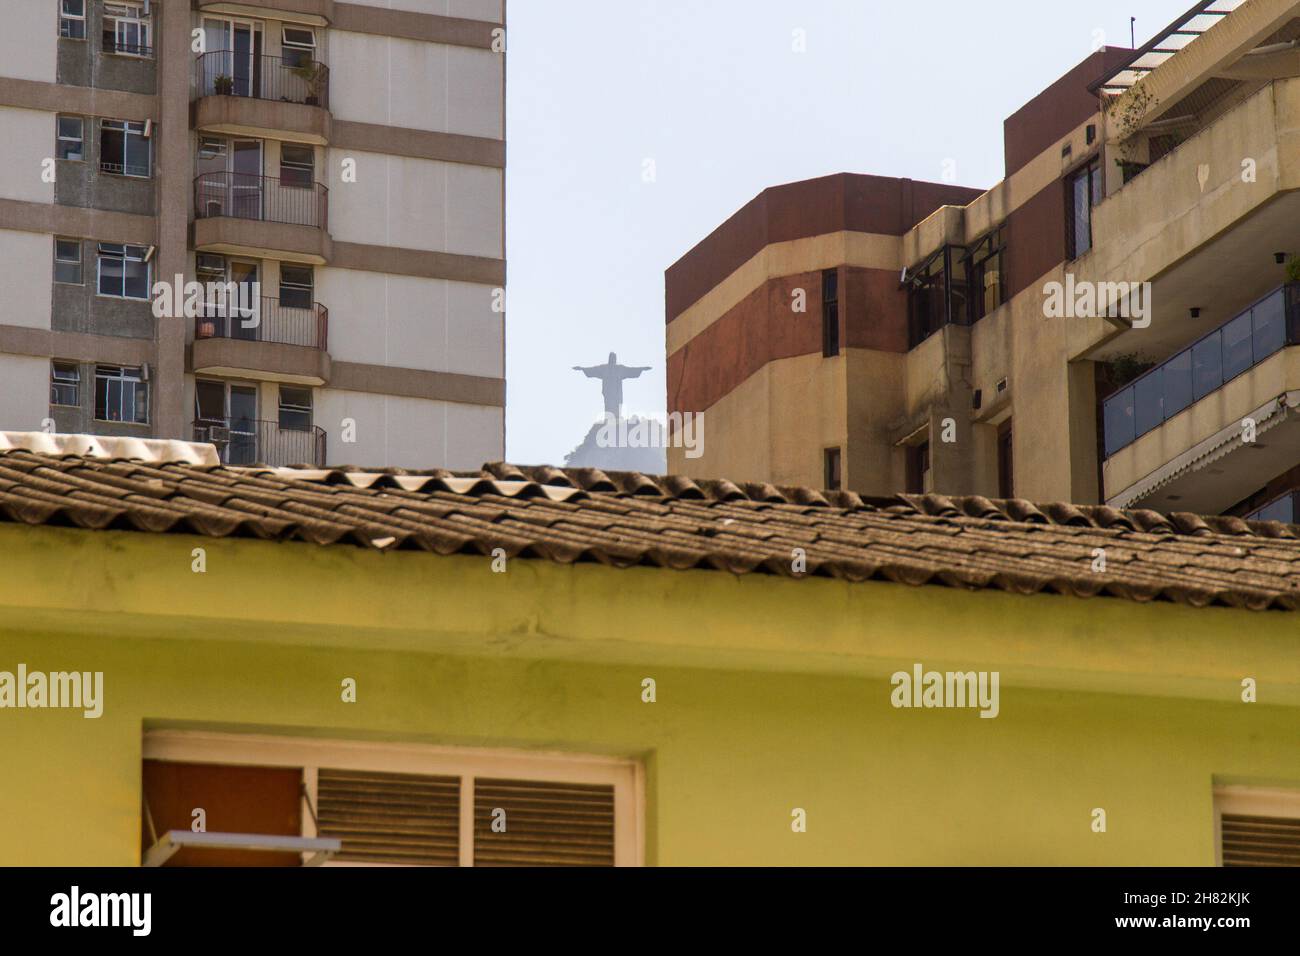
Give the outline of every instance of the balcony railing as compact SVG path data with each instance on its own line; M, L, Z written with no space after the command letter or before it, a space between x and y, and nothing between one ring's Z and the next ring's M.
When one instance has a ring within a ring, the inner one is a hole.
M328 109L329 68L321 62L307 59L288 59L222 50L199 54L195 64L195 88L197 96L227 95L318 106Z
M150 59L154 57L154 49L151 45L135 44L118 40L112 34L104 34L102 41L102 51L106 53Z
M209 302L202 305L202 312L195 320L195 339L216 337L299 346L323 350L327 350L328 310L317 302L307 307L297 307L284 304L280 298L262 297L246 309L235 302Z
M240 466L258 464L280 467L303 464L324 468L326 457L326 435L321 428L314 426L300 429L284 427L278 422L253 420L245 418L196 420L193 424L193 441L211 443L216 447L223 464Z
M284 178L232 172L215 172L200 174L194 181L195 218L229 217L322 228L327 228L327 187L320 183L300 184Z
M1295 524L1300 523L1300 491L1294 491L1283 495L1246 516L1246 520L1265 521L1278 521L1289 524Z
M1300 344L1300 283L1291 283L1278 288L1223 325L1105 399L1103 418L1105 453L1109 457L1285 347Z

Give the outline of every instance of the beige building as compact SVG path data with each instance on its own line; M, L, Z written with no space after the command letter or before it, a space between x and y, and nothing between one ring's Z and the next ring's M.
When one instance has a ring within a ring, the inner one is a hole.
M1005 122L1006 178L987 192L867 176L838 176L768 189L671 266L666 277L669 411L705 413L705 454L693 460L670 448L669 471L786 484L838 485L875 496L905 490L1110 504L1118 507L1297 520L1300 459L1300 266L1290 266L1300 252L1300 3L1295 0L1202 0L1140 50L1104 49L1086 59Z
M348 462L374 466L473 467L504 454L504 0L9 0L0 49L0 428L213 441L230 463Z

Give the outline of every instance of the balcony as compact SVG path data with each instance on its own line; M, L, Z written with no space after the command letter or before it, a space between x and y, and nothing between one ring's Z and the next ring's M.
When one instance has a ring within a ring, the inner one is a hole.
M324 467L326 459L326 435L322 429L314 426L304 429L286 428L274 421L254 421L243 417L221 420L203 420L193 422L193 441L214 444L224 465L239 466L261 464L276 467L303 465L319 468Z
M306 308L288 307L275 297L262 297L250 310L214 303L207 307L204 314L196 318L191 356L191 370L200 373L323 386L329 381L330 363L327 351L328 311L317 302Z
M1249 371L1288 346L1300 345L1300 283L1291 283L1274 290L1242 313L1104 400L1105 453L1110 457L1233 380Z
M297 139L322 144L329 142L331 120L329 112L329 67L318 61L240 54L222 50L201 54L195 59L192 91L195 100L191 109L191 126L197 130L264 137L289 132Z
M297 185L280 178L233 172L215 172L200 174L194 181L194 247L199 251L286 259L323 265L330 255L331 243L327 231L327 207L328 189L323 184Z

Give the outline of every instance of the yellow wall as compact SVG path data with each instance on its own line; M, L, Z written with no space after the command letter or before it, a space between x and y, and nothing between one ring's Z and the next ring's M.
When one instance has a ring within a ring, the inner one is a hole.
M692 572L560 566L522 558L493 575L489 558L377 553L350 548L0 525L0 668L103 670L106 712L96 721L68 711L1 711L0 864L135 864L138 860L141 734L146 727L169 726L606 753L641 757L648 767L647 860L659 864L1211 864L1214 859L1211 789L1215 781L1300 787L1300 655L1295 655L1296 616L1066 598ZM887 675L914 662L936 669L1000 669L1001 715L989 721L968 710L895 710ZM1261 704L1238 702L1242 675L1259 678ZM358 703L339 701L341 678L357 679ZM808 810L808 833L790 832L793 807ZM1092 808L1108 810L1108 833L1090 831ZM657 679L658 702L641 703L640 680ZM190 571L193 547L207 548L207 573Z

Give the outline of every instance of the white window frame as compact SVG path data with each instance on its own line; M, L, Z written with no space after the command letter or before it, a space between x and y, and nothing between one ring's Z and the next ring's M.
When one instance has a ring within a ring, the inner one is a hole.
M55 236L54 241L54 253L55 269L53 275L53 281L59 284L78 285L84 285L84 265L83 244L80 239ZM75 244L77 248L77 257L75 261L79 277L76 283L58 279L57 268L58 263L70 263L75 260L59 257L59 243L68 243Z
M1215 865L1222 868L1222 818L1224 814L1300 819L1300 790L1268 787L1256 787L1241 785L1220 785L1213 788Z
M283 142L280 146L280 174L278 181L282 188L293 188L310 189L314 188L316 182L315 159L315 147L309 144ZM310 165L304 165L298 161L286 160L286 147L307 151L311 157ZM300 173L304 171L308 173L306 185L293 182L285 183L285 169Z
M145 426L150 423L149 417L150 409L149 385L144 376L144 367L101 364L95 364L94 386L95 390L93 415L98 413L98 394L100 381L113 382L121 382L123 387L120 393L118 409L120 417L125 406L126 384L136 386L131 389L131 403L132 417L102 418L95 417L94 421L101 421ZM139 396L142 389L144 394L145 415L143 420L136 418L134 414L139 404ZM118 371L116 375L108 374L101 374L101 369ZM108 410L106 401L106 414Z
M142 3L129 0L109 0L104 5L103 22L105 30L112 23L114 38L114 49L108 52L112 55L125 56L146 59L151 58L152 52L140 52L141 50L152 51L150 17ZM133 27L136 34L136 43L130 43L128 36ZM135 51L123 50L121 46L135 47Z
M280 384L277 389L277 427L282 431L303 431L310 432L314 425L314 392L310 385L292 385ZM307 423L305 428L299 429L290 428L282 424L282 416L286 411L292 414L307 414ZM307 393L309 404L304 406L285 402L285 388L299 389Z
M284 51L309 52L309 60L314 62L318 60L318 47L315 29L304 25L293 25L287 24L282 27L281 40L281 60L288 59L284 55ZM310 43L304 43L297 40L289 40L290 31L306 32L311 37Z
M144 246L116 243L98 243L96 247L96 283L95 294L99 297L123 299L134 301L149 301L152 287L152 262L144 261L147 250ZM107 258L119 258L123 261L122 294L102 293L102 263ZM141 296L130 296L125 294L126 282L126 262L143 262L145 267L145 294ZM122 249L122 253L118 254L112 251L115 247Z
M100 151L98 167L99 172L111 175L119 175L127 178L148 179L152 177L152 138L145 135L146 122L104 118L99 121L100 133ZM122 149L121 162L108 164L119 168L115 170L105 168L105 159L103 147L103 133L105 129L122 132ZM146 154L146 164L144 173L131 172L126 162L129 154L129 138L136 136L144 143Z
M81 391L81 367L76 361L51 359L51 380L50 405L54 407L80 407ZM73 387L77 401L70 403L56 401L56 387ZM74 377L60 377L58 366L72 366Z
M318 807L317 778L318 768L460 777L460 866L472 866L474 831L473 782L475 777L514 779L613 786L615 803L614 866L645 866L645 772L640 760L594 755L502 749L478 749L366 741L327 740L248 734L168 730L145 732L142 759L191 763L302 768L304 780L303 837L318 836L310 810ZM376 866L381 864L334 861L325 866Z
M85 162L85 117L67 114L56 114L56 156L60 151L57 144L65 142L75 142L79 145L77 158L59 156L61 160L71 162ZM75 137L64 135L61 130L61 124L65 121L74 121L79 124L81 131L79 135Z
M86 3L90 0L79 0L81 12L80 14L70 14L65 11L64 7L68 0L60 0L59 7L59 38L85 41L87 29ZM65 24L81 23L81 36L75 36L65 32Z

